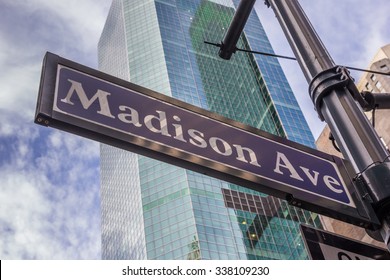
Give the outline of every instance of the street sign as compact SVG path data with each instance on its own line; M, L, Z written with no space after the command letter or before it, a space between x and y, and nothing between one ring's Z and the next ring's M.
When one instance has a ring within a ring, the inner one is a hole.
M154 158L285 199L294 205L365 227L375 228L379 223L369 210L369 204L363 204L348 175L348 163L340 159L248 126L180 101L54 55L47 52L44 62L35 121L39 124L53 127Z
M390 260L390 254L387 250L358 241L335 234L304 225L300 225L301 232L305 242L305 245L312 260Z

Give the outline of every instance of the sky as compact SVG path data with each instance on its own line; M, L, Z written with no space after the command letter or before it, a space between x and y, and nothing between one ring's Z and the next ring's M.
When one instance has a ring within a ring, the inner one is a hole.
M93 68L97 68L97 44L112 0L0 0L1 15L0 20L0 133L0 259L101 259L100 216L99 143L51 128L43 127L33 123L39 85L42 60L47 51ZM390 43L390 2L386 0L301 0L300 3L336 64L366 68L379 47ZM287 60L279 60L316 139L324 126L317 117L307 91L308 85L296 62ZM263 0L258 0L255 6L276 53L292 56L292 52L271 9L263 5ZM352 72L353 77L357 80L362 73Z

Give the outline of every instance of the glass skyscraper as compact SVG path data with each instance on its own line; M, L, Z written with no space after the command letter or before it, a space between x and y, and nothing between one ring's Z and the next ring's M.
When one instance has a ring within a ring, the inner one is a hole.
M108 146L101 144L102 252L102 259L306 259L307 255L299 231L299 223L321 226L317 214L288 206L286 202L242 187ZM100 69L113 75L252 126L306 145L314 148L314 139L311 133L289 85L276 58L237 52L229 61L223 60L217 56L218 49L203 42L220 42L227 30L239 1L223 0L113 0L111 8L98 47ZM272 48L256 13L251 13L238 47L273 53Z

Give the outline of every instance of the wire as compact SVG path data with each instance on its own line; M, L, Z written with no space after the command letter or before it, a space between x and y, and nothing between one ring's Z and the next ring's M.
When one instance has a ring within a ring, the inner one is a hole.
M209 41L204 41L205 44L213 45L214 46L221 47L222 45L223 44L208 42Z
M343 66L346 68L352 70L364 72L372 73L381 75L390 76L390 72L386 73L387 72L382 72L371 70L358 68L347 66Z
M296 60L296 58L294 57L285 56L273 54L261 52L248 50L237 48L236 49L236 50L245 52L258 54L268 56L281 58L286 59L292 60Z
M292 60L298 60L294 57L286 56L262 52L250 50L242 49L236 47L235 50L236 51L240 51L250 53L259 54L261 55L274 57ZM382 72L366 69L359 68L348 66L342 66L350 70L351 70L370 73L388 76L390 76L390 72L386 73L387 72ZM217 43L215 43L204 41L204 43L218 47L221 47L222 45L223 44Z

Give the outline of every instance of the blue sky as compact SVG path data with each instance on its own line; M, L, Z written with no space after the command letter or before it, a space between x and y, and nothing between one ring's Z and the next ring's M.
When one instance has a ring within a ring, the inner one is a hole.
M0 20L0 173L0 259L100 259L99 144L55 129L38 126L33 123L42 61L44 53L48 51L97 69L97 43L107 15L111 0L0 0L1 15ZM389 0L301 0L300 2L324 43L337 64L366 68L378 48L390 42L390 18L388 14L390 4ZM282 66L315 136L319 134L324 124L319 122L307 92L307 83L296 62L281 59ZM284 55L293 55L271 9L265 7L262 0L258 0L256 6L276 53ZM352 73L357 80L361 73Z

